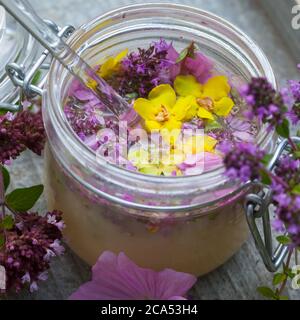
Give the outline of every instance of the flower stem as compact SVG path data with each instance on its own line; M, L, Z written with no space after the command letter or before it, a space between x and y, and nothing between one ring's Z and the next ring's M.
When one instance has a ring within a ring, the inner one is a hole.
M280 296L281 296L286 286L288 278L287 274L279 289L276 290L277 295ZM295 250L290 250L288 255L286 263L284 263L284 267L283 265L284 271L288 268L289 268L289 267L291 260L292 255L294 251Z
M289 143L291 146L293 150L294 151L298 151L299 150L297 145L295 143L291 138L290 136L288 139Z
M274 174L270 171L271 172L269 172L272 178L273 179L278 182L278 183L282 185L286 188L287 188L288 190L289 186L283 179L278 176Z

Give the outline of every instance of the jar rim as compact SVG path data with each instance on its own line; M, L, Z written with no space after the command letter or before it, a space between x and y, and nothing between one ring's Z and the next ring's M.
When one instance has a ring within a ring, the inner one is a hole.
M196 14L217 23L238 37L257 58L264 73L262 76L267 77L274 87L277 87L274 73L270 64L264 53L256 43L241 30L226 20L218 16L207 11L185 5L162 3L148 3L146 4L139 4L123 7L104 14L83 25L68 39L68 43L74 44L79 41L85 32L92 30L100 24L105 25L105 22L126 12L142 11L145 13L149 10L166 8L169 10L173 10L188 14ZM55 90L60 90L57 85L56 77L61 73L63 68L57 61L53 61L49 72L49 76L47 82L46 94L49 98L51 102L51 107L48 105L44 110L52 123L61 134L62 139L67 139L71 149L80 152L81 156L86 159L85 163L91 163L96 160L94 151L87 147L74 133L69 125L64 121L63 112L63 108L61 108L61 101L55 98L54 94ZM203 173L200 175L171 177L146 175L136 172L127 170L108 162L103 159L103 163L98 163L99 167L103 166L114 176L122 175L122 177L148 183L163 185L177 184L181 182L190 184L197 183L201 180L207 184L211 181L220 185L224 185L229 182L235 187L234 191L235 193L245 187L238 182L231 182L224 174L224 168L223 166L214 170ZM266 146L272 138L272 134L268 133L264 126L258 135L258 145ZM97 174L97 170L94 170L93 174ZM122 200L123 205L127 205ZM127 204L131 206L131 201ZM149 206L152 210L155 208Z

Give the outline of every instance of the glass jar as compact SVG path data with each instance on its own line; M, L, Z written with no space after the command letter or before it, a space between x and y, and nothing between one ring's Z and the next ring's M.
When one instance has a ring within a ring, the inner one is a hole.
M23 68L32 66L38 55L41 51L40 47L34 39L9 15L5 11L0 5L0 48L1 46L0 55L0 105L9 104L15 104L19 99L20 89L14 86L6 72L5 65L13 63Z
M68 73L58 62L52 62L43 98L43 111L48 140L45 156L45 187L49 210L57 209L62 210L67 227L65 233L68 243L78 255L90 264L94 263L103 251L124 252L140 266L159 270L166 268L192 273L198 276L206 273L221 265L238 250L248 236L248 228L243 210L244 197L252 188L250 184L242 185L227 179L224 175L224 167L196 176L172 177L155 177L127 171L96 157L95 153L86 147L73 133L64 115L63 106L72 77ZM122 8L99 17L81 27L68 39L68 43L92 65L96 65L99 60L105 56L114 55L126 48L133 51L138 47L147 47L149 43L162 37L168 41L173 41L173 45L179 50L185 47L192 41L199 45L201 51L212 59L219 71L229 75L232 82L238 84L248 80L253 76L265 76L276 87L274 74L268 61L258 46L243 33L226 21L205 11L178 5L162 4L144 4ZM274 148L274 136L261 127L256 137L256 143L269 152Z

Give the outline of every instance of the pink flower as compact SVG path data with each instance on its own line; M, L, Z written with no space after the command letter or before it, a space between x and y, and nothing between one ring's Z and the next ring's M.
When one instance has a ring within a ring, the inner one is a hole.
M221 156L217 154L206 152L203 153L188 155L183 163L177 166L184 172L185 175L198 175L215 169L219 167L223 164L223 160Z
M133 262L123 253L117 255L106 250L99 258L96 264L92 269L92 280L84 284L74 293L70 297L71 300L185 300L184 296L187 292L196 282L196 277L192 275L175 271L170 269L166 269L160 272L156 272L152 270L139 267Z
M200 83L204 83L211 77L211 73L213 66L213 62L207 57L201 53L196 53L194 58L187 57L184 61L182 68L182 73L185 74L191 74L195 76Z
M197 52L193 58L187 57L180 62L181 63L176 63L179 56L179 54L171 44L168 50L167 59L174 64L170 67L170 77L173 81L179 74L188 75L194 75L200 83L205 83L211 76L213 66L213 62L207 57L201 53Z

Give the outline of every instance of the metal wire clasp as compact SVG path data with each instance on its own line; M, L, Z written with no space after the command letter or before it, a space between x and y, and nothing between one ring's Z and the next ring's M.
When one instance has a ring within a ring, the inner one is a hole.
M50 63L46 61L50 54L48 50L44 50L41 55L33 65L29 67L27 71L25 71L25 66L13 63L6 65L6 72L9 77L14 85L21 88L21 96L25 95L24 96L32 98L38 95L42 95L43 91L43 87L45 83L47 77L43 77L38 83L32 83L35 75L39 70L42 71L48 70L50 66ZM75 31L74 27L69 25L62 28L59 28L54 22L47 20L44 21L56 32L59 37L63 38L67 38ZM18 111L22 107L8 104L2 104L4 109L5 108L10 111Z
M269 187L264 187L256 194L250 194L246 197L245 206L245 211L248 224L257 248L268 271L275 272L280 266L284 260L288 251L288 246L279 243L273 252L273 240L270 220L271 210L271 200L272 192ZM287 139L280 142L268 166L268 170L272 171L276 168L278 161L283 154L290 152L290 145ZM297 143L300 143L300 137L293 137L292 140ZM262 221L262 231L260 231L257 222Z

